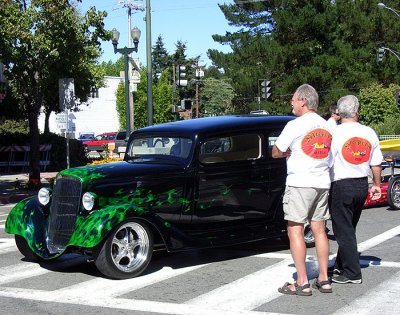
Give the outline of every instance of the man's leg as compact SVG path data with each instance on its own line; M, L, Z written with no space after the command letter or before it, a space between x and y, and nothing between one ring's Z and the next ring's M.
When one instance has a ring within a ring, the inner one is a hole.
M332 208L331 207L333 229L340 251L340 256L343 267L344 275L351 280L361 279L361 269L359 264L359 260L355 230L353 223L354 209L354 198L358 193L359 179L345 179L333 183Z
M316 251L319 265L319 272L318 281L320 282L328 280L328 276L327 271L328 271L329 249L329 242L326 234L325 225L325 221L311 221L311 228L314 236L315 242ZM326 289L331 288L331 285L324 285L323 288Z
M288 234L290 242L290 248L293 260L296 268L297 274L297 284L301 286L308 283L308 278L307 276L305 260L306 256L306 246L304 240L304 224L291 221L288 221ZM303 291L311 291L311 289L306 289Z

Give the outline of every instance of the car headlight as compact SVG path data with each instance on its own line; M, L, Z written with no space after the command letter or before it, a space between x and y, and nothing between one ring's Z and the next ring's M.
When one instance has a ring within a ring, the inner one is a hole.
M82 199L82 204L84 208L88 211L90 211L93 209L95 202L96 195L95 194L90 192L86 192L83 196Z
M43 187L45 188L41 188L38 193L38 199L40 203L41 204L45 206L50 202L51 197L51 193L52 193L51 189L47 188Z

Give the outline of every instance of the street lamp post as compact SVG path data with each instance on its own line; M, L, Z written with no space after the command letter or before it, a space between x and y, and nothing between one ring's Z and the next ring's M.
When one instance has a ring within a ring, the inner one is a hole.
M400 17L400 13L399 13L400 11L394 9L390 7L389 7L383 3L378 3L377 6L381 9L386 9L393 12L394 13L399 17Z
M131 36L133 41L134 47L130 48L126 47L122 48L117 48L118 43L120 35L120 33L117 29L113 28L112 33L112 43L114 47L114 53L120 53L124 56L125 66L125 90L126 112L126 134L128 139L131 132L130 128L131 124L130 120L129 91L129 55L133 52L138 52L138 45L141 33L140 29L134 27L131 31Z

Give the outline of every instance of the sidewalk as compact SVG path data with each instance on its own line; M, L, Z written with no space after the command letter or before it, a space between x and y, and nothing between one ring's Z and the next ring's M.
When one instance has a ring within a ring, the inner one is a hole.
M3 205L16 203L30 196L37 194L37 190L30 190L25 188L29 178L29 173L0 173L0 206ZM48 181L56 176L57 172L44 172L40 174L41 178L41 184L46 185Z

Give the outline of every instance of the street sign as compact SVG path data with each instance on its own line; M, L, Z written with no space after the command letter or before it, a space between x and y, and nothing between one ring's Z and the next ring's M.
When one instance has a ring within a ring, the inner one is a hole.
M74 88L74 79L72 78L62 78L64 79L59 79L59 101L60 109L63 110L66 108L71 108L74 104L75 91Z
M204 71L200 69L196 69L196 77L199 78L203 77L204 75Z

